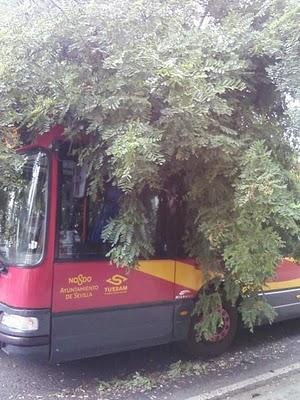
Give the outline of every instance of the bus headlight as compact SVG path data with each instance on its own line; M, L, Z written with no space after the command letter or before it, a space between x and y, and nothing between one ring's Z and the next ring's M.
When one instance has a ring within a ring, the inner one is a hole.
M13 314L9 314L4 312L2 315L1 320L1 324L7 327L8 328L19 331L27 332L34 331L38 330L39 326L39 323L37 318L33 317L27 317Z

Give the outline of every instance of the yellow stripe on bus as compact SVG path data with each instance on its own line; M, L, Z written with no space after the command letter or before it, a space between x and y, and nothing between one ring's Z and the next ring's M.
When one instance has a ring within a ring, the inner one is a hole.
M175 264L174 260L145 260L143 261L139 261L139 266L138 264L137 270L155 277L166 280L167 281L173 283L174 281L175 268Z
M275 290L286 289L290 289L300 287L300 279L291 279L293 280L284 281L268 282L264 288L264 292Z
M204 275L202 271L187 263L181 262L176 262L176 277L175 274L175 260L148 260L146 261L140 261L137 270L150 275L173 283L175 279L175 284L179 285L185 288L197 291L204 285L205 280Z
M175 260L145 260L139 262L139 266L137 270L150 275L167 281L171 283L176 282L174 283L188 289L196 291L200 290L203 286L205 282L205 277L202 271L190 264L176 261L176 275L175 272ZM264 288L265 293L273 290L288 289L300 287L300 279L294 279L286 281L278 281L268 282Z
M186 263L180 262L176 262L176 275L175 282L176 284L192 290L197 291L203 286L205 282L205 278L203 273L200 269L196 268L192 265Z

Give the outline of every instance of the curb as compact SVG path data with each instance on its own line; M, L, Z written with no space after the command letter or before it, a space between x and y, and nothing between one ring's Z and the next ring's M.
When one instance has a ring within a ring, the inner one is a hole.
M184 400L217 400L226 396L236 394L245 389L253 389L258 386L270 380L287 374L291 372L295 372L300 370L300 361L289 366L277 369L273 371L262 374L256 377L247 379L240 382L235 383L222 388L217 389L210 392L206 392L195 396L190 397Z

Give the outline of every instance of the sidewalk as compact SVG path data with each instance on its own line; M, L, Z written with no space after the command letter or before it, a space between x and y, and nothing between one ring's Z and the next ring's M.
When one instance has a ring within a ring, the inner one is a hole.
M194 396L185 400L250 400L254 399L261 400L300 400L300 361L287 366L256 375L245 380L237 381L227 386L220 387L217 389Z
M236 394L225 397L226 400L250 400L254 399L261 400L300 400L300 371L297 372L292 374L288 374L283 376L278 379L273 380L268 382L263 385L251 390L247 390Z

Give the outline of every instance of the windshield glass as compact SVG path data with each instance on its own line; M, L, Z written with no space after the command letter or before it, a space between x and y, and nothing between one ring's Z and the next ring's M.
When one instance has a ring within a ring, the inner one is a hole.
M8 264L23 266L38 264L41 260L44 253L46 229L46 217L48 193L48 159L45 153L40 152L30 155L24 155L24 164L20 173L20 180L17 187L1 190L0 195L0 260Z

